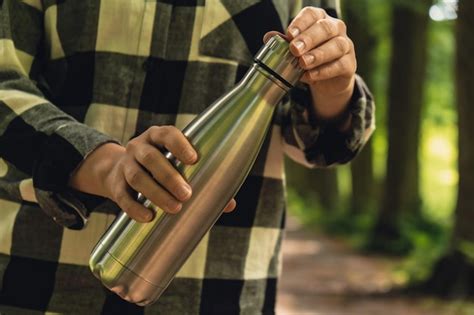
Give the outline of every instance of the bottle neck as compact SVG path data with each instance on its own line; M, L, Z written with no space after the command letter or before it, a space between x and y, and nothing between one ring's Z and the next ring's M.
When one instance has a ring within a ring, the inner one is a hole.
M275 76L262 67L255 63L254 63L237 86L236 88L239 90L253 91L254 94L258 94L262 98L269 104L275 105L280 102L284 95L288 93L290 89L286 84L281 81Z
M275 85L283 91L281 92L287 93L292 87L288 82L284 82L275 75L259 64L255 62L242 79L238 85L243 85L248 88L251 88L258 91L262 91L264 89L273 88Z
M292 84L286 80L271 68L258 59L254 59L255 63L262 72L266 75L267 75L271 76L272 80L275 79L280 83L284 85L289 89L293 88Z

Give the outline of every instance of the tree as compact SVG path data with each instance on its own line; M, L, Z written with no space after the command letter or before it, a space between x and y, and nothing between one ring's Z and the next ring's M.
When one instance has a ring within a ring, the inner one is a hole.
M420 124L423 100L423 95L427 53L427 32L429 21L428 13L432 0L411 1L405 0L393 1L391 35L392 43L388 100L388 155L386 165L386 175L381 203L373 234L371 248L378 250L386 250L398 252L404 252L407 248L405 243L400 241L399 220L403 213L415 214L419 211L421 204L419 188L419 170L418 155Z
M318 169L308 169L288 159L286 159L285 165L288 185L296 191L300 197L311 200L315 197L323 210L337 210L340 206L340 197L339 186L336 168Z
M474 72L474 42L471 37L474 29L474 21L472 17L474 13L474 1L466 0L460 0L456 25L456 62L455 66L458 119L458 135L459 156L458 161L459 181L457 202L455 212L455 221L450 248L444 256L436 263L431 276L424 285L426 291L446 296L461 297L467 295L474 296L474 230L472 226L474 219L474 143L472 139L474 132L474 107L471 102L474 98L474 87L472 83L472 76Z
M376 37L370 14L369 5L369 0L358 0L360 1L345 0L342 5L344 19L348 27L348 32L355 45L358 64L358 72L364 79L370 88L374 84L373 76L375 64L376 42ZM355 214L361 213L371 208L374 203L375 195L374 191L375 185L373 166L373 145L370 139L360 154L351 162L352 186L352 193L350 205L350 213Z

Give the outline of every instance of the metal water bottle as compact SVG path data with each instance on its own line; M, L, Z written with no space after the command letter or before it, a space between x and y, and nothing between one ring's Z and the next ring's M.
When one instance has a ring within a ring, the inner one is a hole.
M299 80L303 71L298 65L298 60L289 52L287 40L277 35L269 40L255 56L253 65L240 82L230 91L220 98L192 121L183 131L198 153L199 159L195 165L185 165L179 162L169 153L165 155L192 187L193 195L183 206L179 214L168 214L164 212L139 193L138 200L157 213L154 220L148 223L138 223L122 213L102 237L92 252L89 264L93 273L108 288L127 301L141 305L146 305L155 302L166 288L206 233L218 219L227 203L234 197L247 176L255 161L271 122L275 107L294 84Z

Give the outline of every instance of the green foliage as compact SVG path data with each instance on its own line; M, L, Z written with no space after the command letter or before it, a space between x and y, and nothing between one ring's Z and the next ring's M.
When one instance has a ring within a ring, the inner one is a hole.
M454 89L454 45L453 22L432 22L430 27L428 52L430 61L427 69L426 96L426 109L424 119L438 126L453 126L457 123L455 106Z
M321 231L328 234L333 235L343 236L349 239L355 247L363 243L370 228L374 217L371 212L365 212L359 215L348 215L346 210L348 198L347 191L342 187L341 201L340 206L329 209L325 209L314 196L302 196L294 189L290 187L287 191L288 195L289 212L299 218L303 224L315 230ZM342 172L341 178L348 176Z
M424 217L422 218L412 218L407 220L402 226L402 234L409 240L413 247L410 253L394 271L394 276L399 284L412 284L417 283L427 278L430 274L433 266L437 259L445 251L448 246L449 238L450 234L449 229L443 226L438 222L434 222Z
M444 125L436 125L433 120L425 120L423 125L422 140L422 148L420 157L421 173L421 189L423 200L423 211L426 215L439 223L451 228L452 217L455 205L456 191L458 180L458 174L456 165L457 155L457 130L452 123Z

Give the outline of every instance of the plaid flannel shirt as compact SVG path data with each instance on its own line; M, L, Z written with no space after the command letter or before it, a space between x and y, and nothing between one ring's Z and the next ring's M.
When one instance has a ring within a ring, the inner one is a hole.
M171 124L181 128L240 80L252 62L252 57L261 46L263 34L270 30L284 31L292 17L306 4L323 7L333 16L337 11L337 1L243 0L5 0L0 2L0 310L4 314L41 314L46 313L85 314L274 314L277 280L281 264L280 251L285 214L283 161L284 153L306 165L321 166L348 162L360 150L374 128L374 106L371 94L359 77L349 107L352 117L352 129L343 134L330 124L322 124L305 114L311 104L309 92L304 86L297 88L278 105L272 126L253 169L236 197L238 207L233 213L223 215L203 240L159 301L154 305L144 308L125 302L101 286L88 269L88 259L91 249L119 211L112 202L74 191L66 186L70 174L90 152L103 143L114 141L123 143L153 125Z

